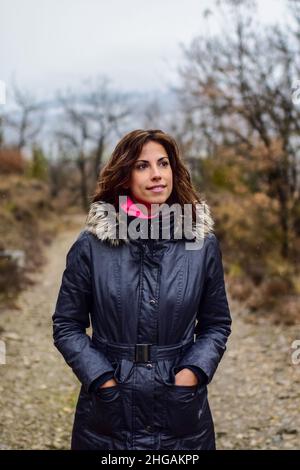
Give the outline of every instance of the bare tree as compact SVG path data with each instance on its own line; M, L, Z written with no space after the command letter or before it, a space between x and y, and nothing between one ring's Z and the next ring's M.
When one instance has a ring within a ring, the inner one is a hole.
M11 131L15 134L14 146L21 150L25 147L30 145L35 141L43 126L44 122L44 114L45 108L43 104L37 102L32 94L19 88L15 83L12 87L13 93L13 98L15 102L16 108L15 110L5 113L3 118L4 124Z
M56 135L61 141L64 140L75 159L81 178L81 192L82 206L85 211L89 205L89 180L91 180L91 185L94 185L103 161L104 151L110 143L110 139L113 134L121 135L120 127L126 120L130 116L131 110L126 96L115 92L109 89L107 80L103 79L93 84L90 80L85 81L83 92L61 94L59 97L63 112L63 121L59 130L56 131ZM89 173L87 164L91 161L93 162L91 176Z
M119 138L122 134L120 126L126 123L132 112L132 109L126 95L112 91L109 87L109 80L105 77L101 79L97 79L94 83L90 80L85 81L85 85L88 91L83 95L84 115L89 123L89 139L95 144L94 155L94 180L96 181L103 161L103 157L106 146L109 142L111 135L116 134Z
M88 124L86 119L78 108L76 101L72 95L67 95L69 96L60 97L61 104L64 112L64 128L56 131L57 137L65 142L65 145L71 155L75 154L75 162L80 174L80 183L81 201L83 210L87 210L89 204L88 197L87 177L86 168L86 149L88 138L88 129L87 131Z
M294 208L299 202L299 171L297 163L300 142L299 135L299 109L292 104L292 84L298 61L295 56L294 47L285 31L277 26L263 31L253 21L253 17L245 7L241 14L239 9L231 9L231 29L222 30L222 36L200 36L193 41L190 47L185 50L185 64L179 71L183 85L177 89L186 119L185 124L193 145L199 144L211 154L215 153L220 146L228 146L249 160L253 155L253 150L259 146L263 146L266 163L260 176L262 181L267 181L269 195L279 202L279 222L282 230L281 253L286 258L289 253L289 230L293 227L290 219Z

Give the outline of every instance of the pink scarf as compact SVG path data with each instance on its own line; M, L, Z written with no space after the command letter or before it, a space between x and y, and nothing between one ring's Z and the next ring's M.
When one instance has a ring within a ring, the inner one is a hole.
M153 216L147 215L145 215L136 205L128 195L127 197L127 203L123 203L122 202L121 207L128 215L137 217L143 219L151 219L157 216L155 215L151 215Z

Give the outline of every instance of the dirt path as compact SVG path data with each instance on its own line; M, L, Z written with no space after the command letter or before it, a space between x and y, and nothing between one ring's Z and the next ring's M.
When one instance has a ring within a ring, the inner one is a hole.
M256 324L249 322L249 316L242 315L238 304L230 301L233 320L232 333L229 339L227 350L210 386L209 390L211 407L215 418L217 443L219 449L300 449L300 365L293 365L291 358L291 344L296 339L300 339L300 325L289 327L278 325L272 325L262 319Z
M51 319L65 263L66 253L82 228L84 217L73 218L73 224L68 231L59 234L48 250L47 263L41 272L32 277L38 283L21 294L19 301L20 310L3 312L0 317L0 339L5 341L7 350L6 365L0 365L0 449L58 449L69 448L75 402L79 388L77 380L53 345ZM239 312L238 305L230 302L233 318L233 331L228 344L228 349L209 388L210 403L215 422L218 449L277 449L300 448L300 417L299 413L300 397L300 365L296 366L291 363L291 344L294 339L300 339L300 327L271 326L267 323L252 324L246 322Z
M18 303L20 307L20 311L8 311L0 316L0 326L5 328L5 332L0 334L0 338L5 340L7 349L6 365L0 365L1 380L0 385L0 448L21 449L52 449L69 448L70 434L73 416L74 401L78 388L78 381L53 345L51 317L53 313L62 275L65 265L66 253L80 231L85 217L72 217L70 221L70 229L58 235L47 251L47 262L42 271L31 277L37 281L36 285L23 292Z

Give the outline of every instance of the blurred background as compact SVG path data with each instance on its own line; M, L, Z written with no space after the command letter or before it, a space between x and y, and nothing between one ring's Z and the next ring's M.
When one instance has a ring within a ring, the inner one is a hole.
M293 0L186 0L120 1L84 0L42 1L0 0L0 383L0 448L67 449L79 384L52 345L51 319L68 249L83 227L99 172L122 136L135 128L158 128L170 133L177 141L196 187L210 205L222 251L227 290L234 322L227 352L209 389L216 429L217 447L227 449L299 449L300 314L300 2Z

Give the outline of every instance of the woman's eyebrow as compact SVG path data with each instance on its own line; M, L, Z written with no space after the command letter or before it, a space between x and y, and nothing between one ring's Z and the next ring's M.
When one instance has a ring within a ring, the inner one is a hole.
M149 160L146 160L140 159L136 161L139 162L145 162L149 163ZM156 161L159 161L163 159L168 158L168 156L165 156L160 158Z

